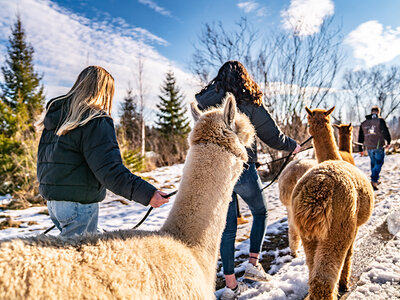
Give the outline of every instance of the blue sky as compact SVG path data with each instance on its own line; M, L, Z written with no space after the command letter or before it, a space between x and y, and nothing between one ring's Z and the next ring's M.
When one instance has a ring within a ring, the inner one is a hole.
M122 98L128 85L135 87L134 76L139 52L143 56L147 81L148 109L154 109L160 85L167 70L172 67L176 75L180 86L187 96L187 101L191 101L194 94L199 88L188 67L197 37L205 22L221 21L228 30L242 17L247 17L262 35L275 30L285 30L285 15L294 18L304 18L316 32L323 18L334 14L336 24L342 24L344 41L343 48L347 55L346 67L368 68L381 63L399 63L400 47L400 1L376 0L339 1L325 0L220 0L190 1L178 0L174 1L156 0L86 0L82 1L64 0L0 0L0 64L3 64L10 27L15 20L15 12L20 12L29 39L36 51L35 59L37 70L43 73L47 97L51 98L67 91L80 71L88 64L98 64L103 66L113 74L116 80L116 101Z

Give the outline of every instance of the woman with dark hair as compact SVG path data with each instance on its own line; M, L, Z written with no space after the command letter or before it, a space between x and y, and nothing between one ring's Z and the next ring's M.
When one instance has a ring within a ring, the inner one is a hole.
M267 211L267 206L262 190L262 185L255 166L257 159L257 146L255 141L251 148L247 149L249 157L248 166L244 171L235 186L228 212L226 226L222 236L220 252L226 284L226 287L220 299L233 299L248 288L243 282L237 282L234 271L234 262L235 240L237 228L237 203L234 199L239 195L248 205L253 216L253 222L250 237L250 249L249 262L246 267L244 278L260 281L267 281L269 276L263 269L258 259L266 229ZM292 139L282 133L263 104L262 98L263 94L258 85L251 77L243 65L237 61L228 61L220 68L216 77L200 92L196 96L199 107L203 109L220 104L226 93L230 92L235 96L239 110L248 116L255 128L258 137L269 146L278 150L299 152L301 147Z

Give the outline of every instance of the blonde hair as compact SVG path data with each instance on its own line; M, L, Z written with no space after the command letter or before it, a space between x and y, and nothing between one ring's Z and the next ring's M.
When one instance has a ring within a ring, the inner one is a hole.
M104 111L111 117L112 102L114 91L114 80L110 73L100 66L89 66L82 71L78 76L76 81L73 86L67 94L56 98L51 101L48 106L38 125L43 125L44 119L48 111L55 102L67 99L69 103L68 115L56 131L57 135L61 136L78 127L84 125L94 118L104 116Z

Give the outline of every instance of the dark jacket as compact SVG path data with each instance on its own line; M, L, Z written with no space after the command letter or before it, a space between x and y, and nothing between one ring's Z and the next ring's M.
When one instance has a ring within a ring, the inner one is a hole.
M277 150L292 151L296 148L297 142L283 134L278 127L267 110L264 106L257 106L247 101L242 101L241 99L237 99L237 106L240 111L248 116L256 131L257 136L270 147ZM203 110L221 103L225 95L225 92L221 90L217 92L212 84L208 89L196 95L196 99L201 110ZM251 147L247 149L249 159L248 163L253 163L257 162L257 145L255 141Z
M366 120L361 124L359 132L358 142L365 145L368 150L374 149L378 149L383 148L385 144L385 139L388 145L391 143L391 137L388 128L384 119L379 117L373 119L372 114L366 116ZM359 145L359 152L363 151L362 145Z
M58 136L54 133L66 116L68 109L68 100L59 100L52 105L44 120L44 129L39 144L37 166L37 174L40 185L39 190L42 196L48 200L59 200L83 203L93 203L102 201L106 194L106 188L113 192L126 198L147 206L156 188L139 177L134 175L123 165L112 119L106 115L93 119L83 126L78 127L64 135Z

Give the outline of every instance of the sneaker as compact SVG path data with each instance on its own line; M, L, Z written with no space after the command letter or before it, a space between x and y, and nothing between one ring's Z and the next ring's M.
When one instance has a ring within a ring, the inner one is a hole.
M222 294L220 299L222 300L237 299L238 296L240 296L240 294L248 289L247 285L245 283L241 282L237 282L237 287L233 289L226 287L225 288Z
M258 262L256 266L254 266L250 263L248 263L246 267L245 272L243 277L247 279L258 281L268 281L271 279L271 275L267 274L264 270L261 264L259 263Z
M376 182L371 181L371 184L373 188L375 191L379 189L378 187L378 183Z

